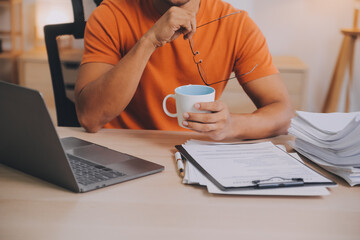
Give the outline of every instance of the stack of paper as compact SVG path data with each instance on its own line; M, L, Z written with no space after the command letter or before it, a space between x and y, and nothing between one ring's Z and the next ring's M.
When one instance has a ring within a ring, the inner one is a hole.
M352 186L360 184L360 112L346 113L315 113L296 111L297 115L291 120L291 126L288 130L290 134L296 137L294 142L290 143L295 150L325 169L343 178Z
M223 186L244 186L251 185L253 179L270 179L274 176L280 176L287 178L301 177L306 182L322 182L329 183L330 181L304 165L297 154L291 156L270 142L255 143L251 144L205 142L196 140L189 140L182 146L208 173L219 181ZM250 195L276 195L299 196L316 196L327 195L330 193L325 186L299 187L274 188L270 189L261 189L239 190L224 191L220 189L196 167L190 161L186 161L183 183L188 184L196 184L206 186L210 193L221 194Z

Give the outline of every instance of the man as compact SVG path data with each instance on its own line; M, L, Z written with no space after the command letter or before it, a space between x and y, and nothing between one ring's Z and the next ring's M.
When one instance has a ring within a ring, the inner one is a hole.
M231 72L235 72L239 82L258 108L253 114L231 114L225 104L218 100L212 103L199 103L195 105L198 109L210 111L212 113L184 113L184 125L195 131L203 133L215 140L221 140L227 138L256 139L286 133L293 112L287 92L272 61L265 39L257 27L244 11L240 11L219 0L105 0L94 11L88 21L85 33L85 51L75 90L77 112L80 123L88 132L96 132L101 128L157 129L162 130L185 130L177 125L177 120L166 116L162 109L162 100L167 94L172 93L176 87L189 84L204 84L204 80L216 90L216 100L221 94Z

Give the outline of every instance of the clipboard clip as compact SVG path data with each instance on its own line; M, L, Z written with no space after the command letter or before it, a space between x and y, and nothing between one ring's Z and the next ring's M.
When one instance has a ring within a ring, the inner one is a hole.
M251 182L254 184L255 184L255 188L262 189L271 188L286 187L290 187L303 186L304 184L303 178L290 178L276 177L272 177L267 179L261 180L255 180ZM273 181L274 179L278 179L277 181Z

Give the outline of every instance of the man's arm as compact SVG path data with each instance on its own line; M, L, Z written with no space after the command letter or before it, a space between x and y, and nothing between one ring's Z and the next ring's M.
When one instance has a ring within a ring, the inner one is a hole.
M75 90L77 115L80 123L88 132L96 132L104 125L120 114L130 101L134 94L144 69L148 60L155 48L150 40L146 38L142 38L128 53L128 54L121 59L118 64L114 66L104 63L86 63L80 67Z
M79 73L75 89L76 106L78 118L81 125L89 132L96 132L104 125L119 115L126 107L132 98L136 90L146 65L150 57L157 47L160 47L174 40L182 34L186 38L190 38L195 33L196 27L196 23L195 12L178 7L171 7L154 25L115 66L104 63L88 63L80 66Z
M264 138L282 134L286 134L290 123L290 119L294 116L294 111L291 105L287 90L282 81L279 74L275 74L246 83L243 87L246 92L258 108L255 112L243 114L231 114L225 104L219 100L212 103L200 103L195 106L200 110L206 110L213 113L185 113L184 118L188 120L183 124L196 131L204 133L215 140L220 140L228 138L253 139Z

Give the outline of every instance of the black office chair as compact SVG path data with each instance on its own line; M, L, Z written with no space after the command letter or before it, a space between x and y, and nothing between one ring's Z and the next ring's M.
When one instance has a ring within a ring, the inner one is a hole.
M64 35L72 35L76 39L82 39L84 36L84 32L86 24L84 16L83 0L72 0L73 13L74 17L74 22L70 23L47 25L44 28L45 43L47 52L54 94L58 126L76 127L80 126L76 113L75 104L66 95L66 89L73 88L75 86L66 86L63 75L59 53L57 42L57 38ZM101 3L101 0L93 0L97 6Z

